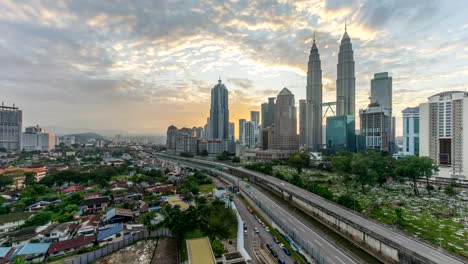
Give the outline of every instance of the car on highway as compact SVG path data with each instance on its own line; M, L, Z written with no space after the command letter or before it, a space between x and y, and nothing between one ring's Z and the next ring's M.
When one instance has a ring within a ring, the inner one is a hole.
M245 231L247 228L247 226L244 222L243 227Z
M269 227L265 227L265 231L267 232L271 232L270 231Z
M281 243L280 242L276 237L273 237L274 242L277 244Z
M286 248L283 248L283 252L284 251L286 255L290 256L291 255L290 251Z
M247 210L251 213L253 213L253 210L249 207L247 207Z
M244 230L244 235L247 235L248 233L248 231L246 230Z
M272 253L273 257L278 258L278 253L274 250L272 250L271 255Z
M285 248L283 243L279 243L279 247L282 249Z
M281 264L286 264L286 262L280 259L278 259L278 263Z
M254 227L255 234L256 232L258 234L259 233L259 229L256 227Z

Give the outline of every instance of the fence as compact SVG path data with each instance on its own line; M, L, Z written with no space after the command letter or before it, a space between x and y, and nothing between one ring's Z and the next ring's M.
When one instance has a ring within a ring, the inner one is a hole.
M160 229L155 231L149 232L145 230L145 231L130 235L125 237L120 241L108 244L103 247L91 252L78 256L74 259L66 260L65 264L87 264L121 249L137 241L151 237L165 236L172 237L172 233L167 229Z

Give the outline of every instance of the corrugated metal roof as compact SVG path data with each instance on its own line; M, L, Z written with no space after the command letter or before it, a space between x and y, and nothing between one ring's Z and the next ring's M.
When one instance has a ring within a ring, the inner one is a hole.
M123 231L123 225L117 225L115 226L105 230L99 231L97 239L99 241L101 241L106 238L112 235L121 231Z
M18 251L18 255L40 254L46 254L51 243L27 243Z

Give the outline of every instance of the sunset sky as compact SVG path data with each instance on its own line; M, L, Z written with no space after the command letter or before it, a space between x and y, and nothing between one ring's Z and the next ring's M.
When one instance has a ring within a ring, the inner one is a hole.
M464 0L375 0L323 1L299 0L255 1L251 0L211 1L170 0L126 1L54 1L0 1L0 99L10 106L13 102L23 110L24 125L40 125L45 127L107 129L121 130L136 134L164 134L169 125L184 126L203 126L209 113L209 92L220 76L229 91L231 122L235 122L237 127L239 118L249 119L249 110L260 110L260 104L287 86L294 94L297 101L306 97L306 67L314 30L322 61L324 101L335 101L335 89L337 54L346 19L348 23L348 33L353 44L356 66L356 112L368 104L370 80L376 72L388 71L393 77L393 106L397 119L397 134L401 134L401 109L419 104L435 93L451 90L466 90L468 86L468 6Z

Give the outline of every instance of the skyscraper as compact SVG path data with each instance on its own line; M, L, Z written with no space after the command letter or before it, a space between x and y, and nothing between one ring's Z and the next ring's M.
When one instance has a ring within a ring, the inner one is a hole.
M345 26L345 32L342 38L338 56L336 90L336 116L348 115L355 116L355 65L353 57L353 51L351 41L349 37Z
M322 139L322 76L321 63L318 49L315 43L315 38L314 36L313 44L310 52L308 66L306 92L307 96L306 115L306 132L305 145L307 145L307 149L311 151L317 151L320 147Z
M371 103L377 103L385 109L389 111L391 117L392 109L392 77L388 75L388 72L384 72L380 73L374 73L374 79L371 80Z
M15 107L14 103L12 107L6 106L2 103L0 107L0 148L4 148L7 150L20 150L21 148L22 119L22 111L17 107Z
M258 127L260 124L260 112L258 111L251 111L250 113L251 119L249 120L255 122Z
M263 128L270 127L272 127L275 121L276 106L275 99L277 98L273 97L269 97L271 98L268 98L268 103L266 103L262 104L262 109L261 107L262 113L262 124L261 124Z
M211 139L229 139L229 120L228 97L228 91L224 84L223 85L221 79L219 79L218 82L211 91L211 98L210 121L210 127L211 131L210 135Z
M231 122L229 122L229 140L230 140L234 141L235 139L235 124Z
M306 139L307 135L306 130L307 132L306 125L307 124L306 119L307 101L305 100L299 100L299 143L301 146L305 146L306 144Z
M274 140L272 143L272 148L275 149L284 150L292 152L297 151L299 147L299 139L297 133L297 109L296 109L294 96L286 87L278 94L276 102L276 112L274 126Z

